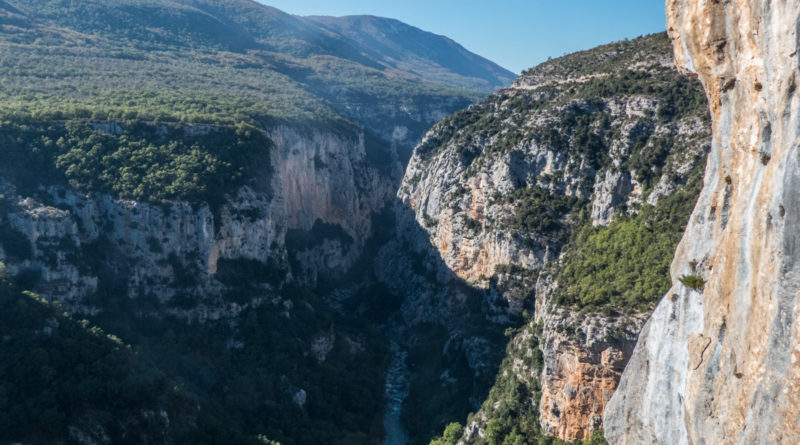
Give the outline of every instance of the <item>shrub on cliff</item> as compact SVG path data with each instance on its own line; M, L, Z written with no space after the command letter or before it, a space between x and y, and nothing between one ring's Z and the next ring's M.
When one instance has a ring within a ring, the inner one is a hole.
M685 286L693 290L702 291L704 287L706 282L701 276L697 275L684 275L679 278L680 282Z

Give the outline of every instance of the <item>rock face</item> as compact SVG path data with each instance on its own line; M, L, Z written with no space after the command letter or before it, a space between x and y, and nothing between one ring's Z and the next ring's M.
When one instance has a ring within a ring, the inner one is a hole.
M714 142L705 173L705 185L671 267L673 286L642 331L633 356L606 411L604 423L609 442L623 444L800 443L800 367L798 363L800 266L797 262L797 230L800 225L799 170L800 103L798 58L800 3L790 1L746 0L723 2L691 0L669 0L667 6L669 29L679 66L698 74L709 96L713 122ZM679 279L685 276L703 277L704 287L696 280Z
M539 338L544 359L540 371L521 364L532 349L530 328L512 339L512 343L526 347L511 348L501 371L536 395L540 384L541 400L535 395L526 399L527 413L536 412L542 433L564 439L586 438L600 426L605 405L616 387L647 313L634 313L624 317L601 315L596 307L577 316L575 308L559 307L552 297L558 285L558 265L563 253L571 248L569 234L586 227L607 226L616 215L635 215L644 204L655 205L699 174L699 164L710 146L707 110L699 85L677 74L667 37L663 34L610 45L560 58L529 70L509 87L435 125L414 152L398 195L404 207L397 227L412 250L423 251L433 245L438 266L432 275L460 280L484 291L483 312L488 319L501 323L531 312L543 330ZM457 292L440 295L433 292L406 300L413 303L405 314L427 320L438 314L454 313ZM464 439L467 443L481 443L491 422L498 418L504 399L487 400L467 427ZM411 283L409 277L393 280L397 283Z
M676 115L665 89L680 81L662 35L625 45L601 47L593 53L567 56L568 62L544 64L519 77L511 88L502 90L437 124L424 138L410 162L398 195L404 206L412 211L417 225L425 228L447 267L467 282L481 285L481 277L490 278L498 265L512 264L537 269L557 257L564 240L548 228L530 230L513 221L525 189L539 188L552 194L590 201L592 224L607 224L621 204L633 208L645 201L654 204L684 181L698 153L706 148L708 129L699 112ZM630 86L629 75L652 87L649 94ZM641 169L637 163L647 155L652 164ZM569 211L553 216L566 221ZM690 83L685 94L694 94L694 85ZM623 90L614 95L614 87Z
M542 396L540 403L540 417L545 434L561 438L588 438L592 431L601 427L604 409L615 390L636 342L637 333L645 320L641 313L634 317L608 317L597 314L587 317L562 309L549 314L544 321L541 343L544 359L544 366L541 378Z
M391 152L387 153L387 160L384 173L368 163L363 138L352 140L321 131L312 131L304 135L289 127L282 126L270 131L270 137L276 145L278 153L277 159L280 181L278 185L285 208L287 227L291 229L310 231L318 219L329 224L337 224L361 245L369 237L371 229L371 214L378 211L390 201L401 176L401 167L396 157L392 163Z
M113 199L107 195L87 196L68 189L52 188L48 191L49 203L45 204L34 199L17 196L10 185L6 184L3 191L6 200L12 201L9 213L2 218L10 228L30 241L31 253L27 258L19 258L4 248L3 257L12 275L19 275L30 269L42 274L35 290L49 299L57 300L74 310L93 312L83 301L96 291L101 271L96 265L108 258L105 266L128 279L122 286L129 297L156 297L163 301L187 290L180 277L188 274L199 279L192 285L191 294L195 296L218 294L220 285L214 278L221 259L249 259L264 263L283 264L284 271L288 272L283 241L285 231L280 224L285 219L283 211L245 186L220 212L221 221L215 225L212 213L206 205L195 209L184 203L162 206ZM209 303L198 300L194 304Z
M67 187L54 186L40 190L36 198L18 195L13 184L2 182L0 223L10 234L23 235L30 244L30 254L21 257L0 246L0 259L6 263L10 274L41 273L35 290L49 299L61 301L71 309L90 313L97 310L84 301L102 285L101 268L127 279L117 284L128 297L154 297L163 302L179 295L192 310L183 314L192 318L218 318L223 313L236 313L240 304L217 299L225 281L224 274L243 265L242 260L273 270L263 281L267 289L293 279L314 286L319 276L349 269L372 233L372 215L380 211L392 198L402 170L396 154L389 153L383 169L369 163L363 137L350 138L324 131L303 132L283 125L268 132L274 146L264 171L276 172L228 197L216 213L206 204L173 203L155 204L115 199L103 193L84 194Z

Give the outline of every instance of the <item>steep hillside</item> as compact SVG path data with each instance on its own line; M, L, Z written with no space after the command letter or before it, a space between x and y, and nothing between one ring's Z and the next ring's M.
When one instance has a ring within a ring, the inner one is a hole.
M603 409L616 386L643 321L669 286L667 268L699 191L701 174L710 139L706 100L697 82L677 74L667 36L660 34L604 46L550 61L528 71L507 88L439 122L416 149L398 194L408 213L400 233L422 229L445 269L473 287L484 290L483 310L487 318L499 323L524 319L526 324L517 332L510 332L508 352L488 399L462 430L465 443L534 443L543 435L566 439L586 438L601 425Z
M146 104L148 90L172 90L183 94L153 98L175 107L157 111L197 112L202 117L224 117L229 110L187 109L174 101L193 91L201 98L207 94L243 101L235 107L238 114L252 114L276 117L315 117L327 103L343 113L347 109L342 102L369 103L377 99L411 104L417 96L468 97L475 91L488 91L508 84L513 76L498 66L468 52L447 38L430 34L399 22L391 21L395 34L384 34L376 46L373 23L329 18L305 19L247 0L206 1L202 0L82 2L65 3L53 0L17 1L11 0L1 3L4 67L15 71L10 81L23 82L46 72L45 82L14 93L15 98L27 93L48 93L60 85L68 86L68 98L88 107L92 101L81 101L77 91L111 89L134 94L135 103ZM407 46L406 36L419 34L425 45ZM457 92L443 87L445 83L464 89ZM54 71L42 71L46 65ZM470 73L463 67L470 63Z
M36 0L25 2L6 0L1 6L6 28L3 33L14 43L35 43L37 39L50 39L49 44L74 42L77 37L110 44L129 43L131 50L167 50L184 47L203 52L227 51L234 53L261 51L299 60L328 56L341 63L359 64L391 75L437 82L448 80L461 87L488 91L509 84L513 79L513 74L491 62L469 52L448 38L428 33L395 20L376 17L297 17L249 0L231 0L219 1L197 0L142 1L116 0L99 4L95 2L62 2L51 0ZM398 66L399 61L409 66Z
M376 48L360 41L358 35L372 33L371 28L360 29L356 23L341 35L313 20L295 17L249 0L206 1L202 0L161 1L61 2L55 0L9 1L0 2L0 69L11 74L2 79L2 115L54 119L77 117L100 121L125 119L234 124L243 121L263 126L288 121L342 127L344 118L371 132L376 150L399 152L404 163L424 131L451 111L461 108L485 92L507 84L512 77L507 71L464 50L443 37L426 36L426 43L441 48L436 54L422 53L421 47L405 48L402 59L412 61L401 67L377 51L401 46L397 39L420 30L395 22L399 34L384 38L385 47ZM455 59L473 62L477 73L463 74L445 66Z
M800 176L798 168L800 121L798 66L800 3L764 0L720 2L673 0L666 2L669 28L679 66L697 74L705 87L711 107L715 140L705 173L704 186L670 270L672 285L643 329L632 358L607 409L604 423L611 441L622 444L746 443L751 444L799 443L800 431L797 414L800 383L798 311L800 290L797 242Z

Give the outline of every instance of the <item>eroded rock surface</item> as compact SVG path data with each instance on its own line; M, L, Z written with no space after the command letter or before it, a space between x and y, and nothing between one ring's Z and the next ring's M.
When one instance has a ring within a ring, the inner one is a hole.
M541 345L544 357L544 366L541 379L542 393L540 404L540 418L546 434L561 438L587 438L593 430L601 427L604 409L615 390L635 344L638 331L644 322L644 316L640 315L631 317L619 316L612 317L595 314L588 317L561 309L546 317Z
M281 125L268 131L274 145L268 163L260 168L269 173L232 193L215 211L206 203L172 202L159 204L117 199L102 193L82 193L65 186L41 187L36 198L18 194L15 185L0 178L0 227L20 243L30 245L30 253L20 256L0 244L0 257L12 275L39 274L35 290L46 298L60 301L72 311L90 313L100 310L90 300L99 286L113 284L119 293L131 298L155 298L163 302L179 297L170 306L177 315L199 320L235 315L249 302L233 302L221 297L227 281L241 278L244 269L257 274L265 293L290 280L314 286L321 275L345 272L356 261L372 231L372 217L391 201L402 170L396 153L380 168L369 163L363 135L351 137L323 131L304 131ZM97 127L101 131L122 131L119 124ZM212 126L201 130L216 131Z
M527 268L539 268L556 258L564 241L551 226L527 224L515 211L531 196L539 191L590 202L590 219L594 225L607 225L621 205L634 209L643 202L654 204L685 181L698 156L707 150L708 130L703 111L673 109L676 97L669 90L685 89L678 94L691 97L696 85L679 78L662 34L629 43L612 44L536 67L516 80L510 89L502 90L437 124L424 138L411 159L398 195L404 206L413 211L414 222L428 232L430 241L450 270L466 281L484 288L498 265L514 264ZM571 211L551 216L566 222Z
M697 74L706 88L712 113L714 140L705 175L705 185L670 270L674 285L643 329L635 352L605 413L606 436L612 444L800 443L800 347L800 326L798 322L800 279L797 233L800 222L800 143L800 103L798 61L800 5L797 1L751 0L724 1L668 0L667 9L669 28L679 66ZM704 287L695 279L680 281L680 277L703 277Z

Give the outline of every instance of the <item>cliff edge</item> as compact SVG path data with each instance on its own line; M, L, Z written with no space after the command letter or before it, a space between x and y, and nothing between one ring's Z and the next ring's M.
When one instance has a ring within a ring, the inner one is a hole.
M668 0L667 5L668 26L679 66L700 76L710 102L714 139L705 174L704 187L670 269L673 285L644 328L617 391L605 410L604 426L609 443L701 444L706 443L800 443L800 364L800 326L798 322L800 279L797 230L800 225L800 139L800 94L797 90L800 5L797 1L761 0L713 1L693 0Z

